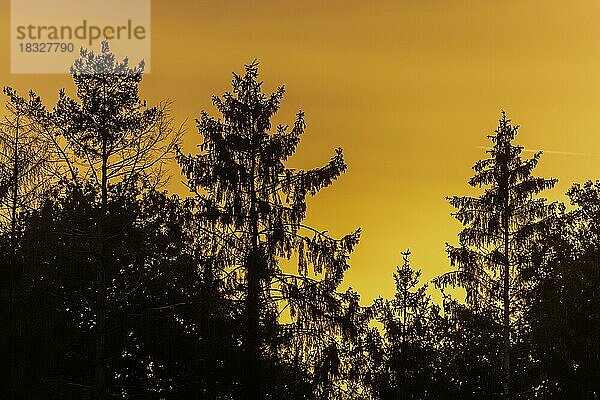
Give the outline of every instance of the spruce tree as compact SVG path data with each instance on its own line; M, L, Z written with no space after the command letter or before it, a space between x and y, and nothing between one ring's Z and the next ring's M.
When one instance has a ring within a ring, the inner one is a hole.
M377 320L382 326L380 333L377 329L369 333L367 349L371 360L368 373L368 383L371 388L373 397L380 399L420 399L443 398L447 390L441 382L439 363L440 356L438 348L441 340L440 331L443 327L443 320L440 314L440 307L434 304L427 293L428 285L420 283L421 270L414 270L410 263L410 251L402 252L403 262L402 266L397 266L393 275L396 291L394 297L389 300L377 299L374 304Z
M179 161L190 188L196 195L202 233L210 232L215 242L209 253L219 254L220 271L214 271L220 277L226 276L232 279L244 306L243 332L245 359L244 383L246 399L267 397L267 377L262 372L269 359L277 364L282 348L299 350L294 354L295 363L304 363L315 379L314 386L327 385L325 381L339 373L339 356L336 339L350 332L357 303L353 293L341 294L335 292L348 266L348 256L358 241L359 230L337 240L318 230L303 223L307 211L306 198L331 184L346 168L340 148L325 166L306 171L287 168L284 164L295 151L305 127L304 114L300 111L292 127L279 125L272 133L271 119L279 109L285 88L280 87L270 95L264 94L258 76L258 63L246 64L244 76L234 74L232 92L220 97L213 97L213 103L222 117L218 119L203 112L197 123L202 142L200 155L180 155ZM279 260L297 257L297 273L289 273L281 267ZM289 310L290 322L283 325L279 317L284 310ZM334 395L332 390L323 397ZM311 355L316 362L307 360Z
M519 128L512 124L503 111L498 126L493 135L488 136L493 145L487 152L488 158L478 161L473 167L475 174L469 181L469 186L486 189L479 197L455 196L448 199L451 205L458 210L453 215L464 227L459 234L459 246L446 245L450 263L457 269L437 277L435 282L439 287L458 286L466 289L466 303L474 309L490 312L503 331L502 366L503 398L510 398L513 392L511 388L511 348L517 334L523 330L523 307L528 275L532 260L532 245L538 236L540 228L548 216L552 214L556 204L548 204L544 198L535 197L541 192L554 186L558 180L535 177L533 173L542 153L538 152L531 158L523 160L521 156L524 148L513 143Z

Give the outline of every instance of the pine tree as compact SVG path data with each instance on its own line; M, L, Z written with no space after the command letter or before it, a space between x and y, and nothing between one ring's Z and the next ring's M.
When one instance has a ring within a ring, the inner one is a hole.
M466 302L472 309L491 311L495 320L503 328L503 396L509 399L513 392L511 388L511 345L517 333L523 329L523 313L524 293L527 283L527 275L532 259L531 248L543 222L555 209L556 204L547 204L544 198L534 197L539 193L554 186L558 180L536 177L532 175L542 153L537 153L530 159L522 160L523 147L513 144L519 128L512 125L503 111L494 135L488 136L492 143L488 158L478 161L474 166L475 174L468 183L475 188L485 187L485 192L478 197L460 196L449 197L449 203L458 210L453 215L465 228L459 233L459 247L446 245L451 265L458 269L442 275L435 280L439 287L460 286L466 290Z
M73 160L71 170L78 168L72 175L76 185L90 181L98 188L100 211L95 224L95 232L87 232L98 239L94 257L96 261L96 295L94 307L96 315L95 384L99 400L107 397L106 351L107 321L107 298L112 277L109 268L111 250L107 248L108 239L106 230L111 190L121 183L136 185L139 179L154 181L154 187L162 182L163 165L179 141L180 132L172 128L168 104L148 108L145 102L140 100L138 91L144 69L143 61L136 66L130 67L128 58L118 62L115 55L110 50L108 43L104 40L100 54L82 48L80 56L71 68L71 74L77 89L77 100L68 97L64 89L60 91L58 103L47 121L42 121L66 140L66 149L74 156L64 158Z
M347 325L352 324L357 302L352 294L339 294L335 290L342 281L349 254L358 241L359 230L338 240L303 223L306 213L306 197L331 184L346 168L340 148L326 166L306 171L286 168L284 163L295 151L305 127L304 114L299 112L293 127L279 126L271 133L271 119L279 109L285 88L279 87L271 96L264 95L258 78L258 66L256 62L246 66L244 76L233 75L233 93L227 93L221 98L213 96L213 103L223 117L216 119L203 112L197 123L203 141L198 156L180 156L179 160L188 185L198 198L198 215L202 220L202 230L212 235L220 252L221 275L233 277L244 305L245 390L247 399L261 398L266 395L266 376L261 373L269 358L276 357L282 343L296 343L296 362L310 363L305 359L312 354L309 349L320 348L314 358L321 360L311 367L317 386L338 373L339 359L335 338L348 332ZM298 258L298 274L286 273L279 264L280 259L289 259L294 255ZM289 311L291 322L283 325L277 321L284 309Z

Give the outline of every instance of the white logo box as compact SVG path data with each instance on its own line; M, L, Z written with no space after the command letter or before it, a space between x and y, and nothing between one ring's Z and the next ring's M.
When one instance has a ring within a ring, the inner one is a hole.
M67 74L72 64L79 56L80 47L84 47L100 53L102 40L108 39L111 51L116 54L118 59L129 58L130 64L137 65L139 61L145 60L145 73L151 72L151 0L11 0L11 72L17 74L21 73L30 74Z

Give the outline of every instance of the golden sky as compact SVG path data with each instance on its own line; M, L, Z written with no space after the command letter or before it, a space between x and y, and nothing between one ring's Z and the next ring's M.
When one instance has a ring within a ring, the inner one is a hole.
M470 193L466 182L475 161L484 156L485 135L493 131L502 108L522 128L518 142L528 148L547 150L536 173L561 180L548 197L559 200L572 182L600 178L600 1L443 1L439 0L389 1L240 1L154 0L152 7L152 72L144 78L141 95L151 102L174 98L177 120L189 118L186 147L190 152L199 138L191 122L203 109L215 114L209 98L230 88L231 71L242 72L243 64L258 58L267 90L285 83L288 92L276 122L291 123L298 109L305 111L308 130L290 166L309 169L326 163L337 146L343 147L349 167L348 173L309 202L309 222L338 236L362 226L362 241L352 258L346 282L362 294L364 303L378 295L389 296L393 293L392 271L401 262L400 251L411 248L413 264L422 269L427 280L449 268L443 243L455 242L459 226L451 217L445 196ZM53 104L59 87L72 87L68 77L60 75L10 75L9 50L9 0L1 0L0 84L13 86L22 93L32 88Z

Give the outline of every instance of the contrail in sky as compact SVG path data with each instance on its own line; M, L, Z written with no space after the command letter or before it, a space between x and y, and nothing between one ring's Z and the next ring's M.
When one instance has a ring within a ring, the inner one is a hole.
M529 149L525 148L522 152L536 153L541 151L545 154L551 154L571 156L583 156L596 157L600 157L600 154L586 153L573 152L563 151L550 150L538 149ZM489 147L480 146L476 146L477 149L480 149L489 150Z

